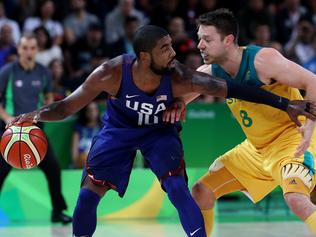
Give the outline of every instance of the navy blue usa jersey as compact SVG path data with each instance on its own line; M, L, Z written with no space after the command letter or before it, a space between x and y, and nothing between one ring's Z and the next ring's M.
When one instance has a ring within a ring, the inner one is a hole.
M123 55L122 74L121 86L118 94L116 98L110 98L107 102L107 111L104 117L105 124L113 127L124 128L147 127L158 127L171 126L169 124L162 122L162 115L164 110L172 103L173 99L171 84L171 77L167 74L162 77L160 85L154 93L150 95L141 90L135 85L132 74L132 66L136 59L133 55L127 54ZM179 127L179 124L175 125Z

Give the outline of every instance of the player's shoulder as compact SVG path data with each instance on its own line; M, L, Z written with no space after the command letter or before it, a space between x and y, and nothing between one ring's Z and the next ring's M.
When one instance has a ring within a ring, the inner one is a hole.
M119 89L120 85L122 72L123 56L121 55L104 62L99 66L89 75L87 79L83 85L85 87L96 88L100 88L108 93L112 95L116 95Z
M266 71L267 67L273 66L274 67L281 63L283 63L282 62L284 58L281 53L277 50L273 48L268 47L264 47L257 53L254 59L254 65L257 71L261 69Z
M120 55L116 57L108 60L104 62L100 65L100 70L101 68L104 72L105 73L113 73L115 71L120 71L124 62L124 55Z
M273 48L269 47L262 47L258 52L255 57L255 61L260 60L264 60L268 63L272 59L277 58L283 55L277 50Z
M284 65L285 59L279 51L273 48L265 47L264 46L257 54L254 59L254 67L258 75L265 84L270 83L270 79L275 77L276 74L279 69L285 66Z

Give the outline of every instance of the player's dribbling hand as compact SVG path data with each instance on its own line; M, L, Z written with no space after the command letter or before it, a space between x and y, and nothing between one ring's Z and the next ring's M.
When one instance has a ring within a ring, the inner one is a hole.
M6 124L6 128L7 128L14 124L19 124L27 122L30 123L37 123L40 117L38 111L33 111L35 112L25 113L27 114L22 114L14 118L8 123Z
M288 114L291 120L299 127L303 126L302 125L300 121L298 120L298 116L302 115L311 120L314 121L316 120L316 106L313 102L305 100L292 100L291 102L290 100L288 107L286 111Z
M166 122L174 123L180 120L185 121L185 111L186 109L184 101L181 99L178 98L173 101L173 102L164 112L162 118L163 121Z
M300 145L298 146L294 155L295 157L299 157L303 155L310 145L311 137L312 137L315 125L315 122L310 120L307 120L305 124L298 128L299 131L302 135L302 139Z

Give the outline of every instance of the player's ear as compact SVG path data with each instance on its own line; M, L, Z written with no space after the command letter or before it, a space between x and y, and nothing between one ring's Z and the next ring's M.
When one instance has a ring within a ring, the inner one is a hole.
M139 58L141 62L146 64L150 64L151 60L151 57L149 53L147 52L140 52L140 54Z
M224 42L227 46L233 45L231 44L234 44L235 38L233 35L234 34L230 34L226 36L225 35Z

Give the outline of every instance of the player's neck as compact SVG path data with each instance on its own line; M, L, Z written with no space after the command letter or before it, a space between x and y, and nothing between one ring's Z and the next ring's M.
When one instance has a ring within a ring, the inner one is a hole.
M133 66L133 80L136 86L141 90L147 93L151 93L157 89L159 87L161 79L161 76L154 73L148 68L144 67L140 64L136 62L135 62Z
M237 46L228 51L228 52L226 56L220 65L233 79L237 74L239 70L240 66L242 60L243 50L241 47Z

